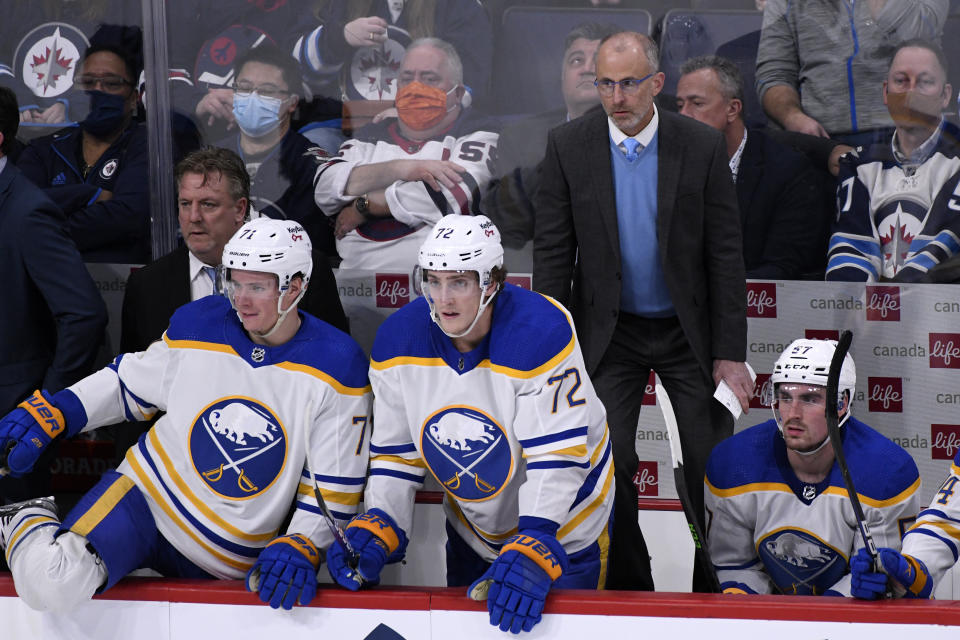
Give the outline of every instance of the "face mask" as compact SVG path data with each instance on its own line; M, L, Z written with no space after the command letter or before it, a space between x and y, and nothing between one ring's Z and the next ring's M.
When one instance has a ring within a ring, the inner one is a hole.
M454 107L447 108L447 96L458 88L455 86L448 92L417 82L413 82L398 90L395 103L399 119L407 126L416 131L426 130L438 124Z
M887 108L896 125L908 128L919 128L932 129L939 123L941 110L941 95L925 95L912 90L900 93L887 92Z
M237 124L242 132L252 137L261 137L275 130L280 124L279 112L283 102L280 98L269 98L263 97L253 92L246 96L234 95L233 111Z
M95 136L106 136L116 131L122 127L127 116L125 106L126 98L121 95L107 93L99 91L86 91L90 103L88 116L79 124L85 131Z

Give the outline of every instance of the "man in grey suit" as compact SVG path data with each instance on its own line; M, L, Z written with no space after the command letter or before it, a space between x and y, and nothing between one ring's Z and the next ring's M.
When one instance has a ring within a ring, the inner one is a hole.
M603 107L555 129L549 134L537 200L533 283L536 288L571 308L590 377L607 410L616 468L616 495L607 587L614 589L652 589L649 560L637 520L637 491L632 479L638 467L636 429L644 390L651 368L659 374L672 399L680 429L686 480L696 513L703 514L703 478L707 457L715 444L732 433L732 416L712 398L714 385L725 379L746 411L753 385L744 363L746 348L745 280L737 202L722 136L710 127L678 115L657 110L652 102L663 86L655 44L642 34L620 33L604 38L597 52L597 85ZM702 591L705 584L695 573L694 588Z

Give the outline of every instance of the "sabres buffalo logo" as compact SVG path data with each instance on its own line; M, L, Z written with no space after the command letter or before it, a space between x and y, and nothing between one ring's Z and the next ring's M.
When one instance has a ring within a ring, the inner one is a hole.
M762 539L758 545L758 551L768 573L783 593L805 595L819 595L836 583L846 570L847 561L837 550L807 531L796 529L779 529Z
M423 423L420 439L422 456L431 472L450 494L463 501L482 501L495 497L511 477L513 461L509 443L501 426L488 415L472 407L450 406L435 412Z
M214 493L229 499L246 499L258 496L273 483L283 470L286 458L287 438L284 427L271 409L251 398L235 396L221 399L203 409L194 420L189 437L190 454L197 473Z

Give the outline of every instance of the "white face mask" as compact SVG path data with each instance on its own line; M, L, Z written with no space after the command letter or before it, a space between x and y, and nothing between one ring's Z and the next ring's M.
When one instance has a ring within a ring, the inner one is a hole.
M275 130L280 124L280 110L283 104L283 100L276 98L269 98L261 96L254 91L245 96L234 94L233 111L237 124L242 132L252 137L261 137Z

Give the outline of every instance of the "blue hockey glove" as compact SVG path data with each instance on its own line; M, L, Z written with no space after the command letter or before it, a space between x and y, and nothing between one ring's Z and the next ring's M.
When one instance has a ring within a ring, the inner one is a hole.
M851 561L851 593L856 597L864 599L875 599L883 596L886 591L888 577L905 589L904 598L929 598L933 588L933 583L928 570L923 562L910 556L903 555L891 548L878 548L878 554L886 574L874 572L870 556L862 547Z
M277 537L265 547L246 576L246 586L249 591L258 592L260 599L275 609L280 607L289 610L296 604L308 605L316 594L317 586L316 574L320 563L320 556L314 544L305 536L294 534Z
M8 469L11 477L19 477L31 471L43 450L55 439L66 433L66 421L62 413L55 405L48 393L37 390L0 421L0 476Z
M491 625L516 634L522 631L530 631L541 619L546 597L553 582L560 577L568 565L566 553L554 536L536 531L536 536L520 534L512 537L504 544L499 555L482 577L471 585L468 594L472 599L483 600L485 590Z
M352 560L342 545L336 539L327 551L327 566L332 579L343 587L355 591L365 585L375 585L379 583L381 569L389 562L396 562L403 558L407 544L407 536L388 513L375 508L352 519L344 531L344 535L356 553L355 566L351 565ZM363 581L355 580L356 573Z

